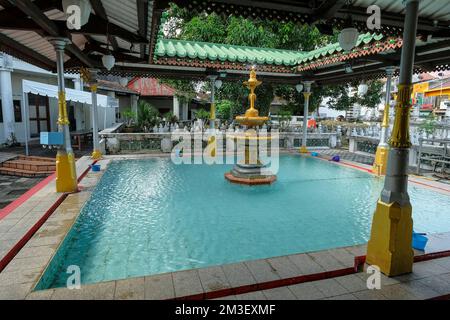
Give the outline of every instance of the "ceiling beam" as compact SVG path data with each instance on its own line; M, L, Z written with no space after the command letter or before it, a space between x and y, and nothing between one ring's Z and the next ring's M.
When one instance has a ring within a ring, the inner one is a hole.
M54 61L25 46L18 42L4 35L4 34L0 33L0 50L7 52L14 52L13 55L17 57L44 69L52 71L56 68Z
M342 6L346 3L346 0L326 0L322 2L322 3L318 8L314 10L311 21L312 22L314 22L318 20L327 20L333 17L340 8L341 10Z
M48 34L53 37L67 37L67 34L61 31L56 23L48 18L36 4L29 0L8 0L17 6L21 11L27 15L41 27ZM80 62L89 67L93 67L93 63L77 46L73 44L66 45L66 51L80 60Z
M109 23L109 20L104 7L101 0L90 0L91 5L95 13L95 14L108 23ZM112 46L115 52L119 47L117 41L115 37L115 36L109 34L108 37L109 42Z
M148 4L148 0L137 0L137 8L138 28L139 28L138 32L140 36L147 39L149 37L147 36L148 30L148 11L149 7ZM141 44L140 49L140 53L142 58L144 58L145 54L146 44Z

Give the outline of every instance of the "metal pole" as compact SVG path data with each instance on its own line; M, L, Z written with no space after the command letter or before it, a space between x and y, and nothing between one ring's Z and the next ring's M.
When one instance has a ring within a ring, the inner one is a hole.
M415 49L418 14L419 0L407 0L404 27L403 44L401 58L400 77L394 125L389 143L391 148L389 152L386 177L383 189L373 219L371 235L368 245L366 260L368 264L377 265L383 273L389 276L394 276L412 272L413 258L414 254L411 246L412 238L412 209L407 191L408 177L409 149L411 145L409 134L409 120L411 103L412 85L412 77Z
M305 81L304 83L303 81L304 89L304 93L303 91L304 99L304 105L303 126L303 130L302 145L300 149L300 153L308 153L307 146L307 133L308 119L309 105L309 101L311 94L311 87L312 81Z
M216 112L215 105L215 81L217 78L217 76L212 76L210 77L211 87L211 100L210 119L210 129L213 130L215 129Z
M64 135L63 146L58 149L56 160L56 188L57 192L77 192L77 178L75 164L75 157L71 145L69 123L65 94L64 71L64 51L65 47L70 41L64 38L50 38L49 41L54 45L56 52L58 84L58 104L59 108L58 121L58 131Z
M100 159L102 155L100 151L99 145L98 126L98 111L97 94L97 90L98 86L97 79L98 70L93 70L89 70L90 76L90 86L92 99L91 114L92 118L93 136L93 147L92 158L96 160Z
M25 130L25 147L26 155L29 156L29 120L28 111L29 107L28 98L28 93L22 92L23 108L23 115L24 119L23 119Z

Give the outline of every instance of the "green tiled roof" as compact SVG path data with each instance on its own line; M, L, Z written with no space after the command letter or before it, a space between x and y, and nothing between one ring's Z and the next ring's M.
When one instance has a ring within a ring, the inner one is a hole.
M227 62L251 63L275 65L296 66L298 61L304 54L304 52L285 50L239 46L201 42L166 39L162 39L158 41L155 52L157 57L169 57L195 59Z
M298 60L298 64L300 64L321 58L327 56L337 53L342 52L343 50L338 43L333 43L306 53ZM373 41L378 41L383 38L383 34L375 34L367 33L365 34L361 34L358 39L356 46L357 47L363 46Z
M335 43L307 52L241 46L191 41L168 39L160 39L157 43L155 54L157 58L163 58L196 59L223 62L253 63L293 67L344 51L339 44ZM364 47L372 42L381 40L383 35L367 33L359 36L356 47Z

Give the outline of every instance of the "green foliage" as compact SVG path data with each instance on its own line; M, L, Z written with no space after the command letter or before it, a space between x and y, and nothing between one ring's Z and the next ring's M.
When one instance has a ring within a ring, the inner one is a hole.
M154 126L159 124L161 120L159 116L159 111L153 106L149 103L141 99L138 103L138 125L144 130L142 131L147 131Z
M378 107L378 106L382 100L383 96L382 91L384 84L380 81L370 81L366 84L368 85L368 89L367 93L363 96L361 97L357 96L356 102L363 107L374 108Z
M327 104L329 108L341 111L349 110L350 107L357 102L357 97L355 96L350 97L349 92L351 88L349 84L348 84L337 87L335 90L330 90L327 92L330 98L330 99L327 103Z
M204 123L209 119L210 119L210 112L202 108L200 108L195 112L195 116L197 119L201 119Z
M224 121L231 120L232 118L233 102L229 100L221 100L216 104L217 116L220 119Z
M424 132L428 135L433 135L436 131L436 125L437 123L436 118L433 113L430 113L426 119L419 127L420 132Z
M281 128L284 129L288 127L289 127L290 122L293 114L292 113L290 110L281 110L278 114L278 120Z
M175 124L178 120L177 116L173 114L174 113L170 111L164 114L164 118L167 122L171 124Z
M121 116L125 121L126 128L127 127L131 127L133 124L133 122L136 117L136 113L131 110L133 109L130 108L128 108L123 111L122 110Z

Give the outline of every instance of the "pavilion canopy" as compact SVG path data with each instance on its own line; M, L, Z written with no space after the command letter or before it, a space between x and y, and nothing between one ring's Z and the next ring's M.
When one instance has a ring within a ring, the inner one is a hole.
M322 33L330 33L333 28L341 29L350 14L354 24L362 34L375 31L367 29L367 6L376 5L381 9L381 29L376 32L383 35L383 39L370 38L366 48L358 46L358 52L344 53L335 48L320 48L303 56L301 52L292 53L303 58L296 71L291 69L293 61L290 53L276 52L273 62L271 56L267 56L264 48L256 48L259 53L251 52L243 54L247 58L253 55L256 61L265 61L260 66L266 74L260 73L264 81L294 82L306 78L322 83L343 82L365 76L376 77L383 73L383 67L400 64L399 40L402 35L404 19L404 7L401 0L353 0L349 6L347 0L238 0L90 0L92 12L88 23L79 30L71 30L67 28L61 0L0 0L0 49L18 58L51 71L56 69L55 52L47 37L69 37L73 43L66 48L65 69L76 73L81 66L98 68L105 72L100 58L111 50L116 59L116 65L109 73L119 75L203 79L213 72L228 71L227 80L243 76L242 65L252 62L242 60L242 53L228 53L225 46L216 54L207 50L208 59L189 59L189 50L167 47L163 56L159 55L160 43L163 37L162 27L167 18L166 12L171 2L192 11L242 16L252 19L291 21L302 24L315 24ZM448 69L450 45L450 0L420 0L418 33L419 39L416 59L416 72ZM355 73L345 74L343 65L350 61ZM226 53L228 64L224 60L219 67L218 63ZM202 50L193 50L194 54L202 55ZM187 57L178 57L184 51ZM237 62L228 61L236 56ZM168 60L166 64L161 63L163 58ZM170 57L175 51L176 56Z

